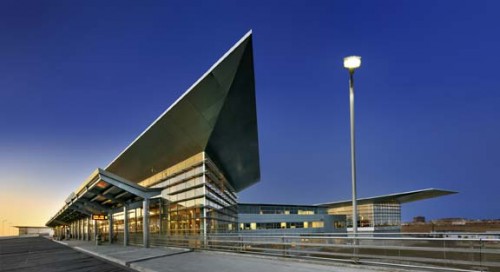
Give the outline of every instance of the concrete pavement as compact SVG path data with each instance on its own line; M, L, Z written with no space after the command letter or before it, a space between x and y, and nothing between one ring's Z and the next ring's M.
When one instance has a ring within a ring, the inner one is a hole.
M82 272L89 271L105 271L112 272L133 271L132 269L92 257L87 254L84 254L62 245L54 243L44 238L38 237L9 237L11 238L0 239L0 271L39 272L55 272L59 271L63 272L70 271Z
M146 248L131 246L112 245L106 244L98 246L91 242L71 240L60 242L79 251L126 266L138 271L147 272L163 271L190 272L206 271L223 272L235 271L246 272L288 272L292 271L297 272L315 271L320 272L369 272L392 271L406 271L399 269L391 268L375 267L363 265L355 265L332 262L316 262L290 258L271 257L248 254L230 253L211 251L194 251L187 249L158 247Z

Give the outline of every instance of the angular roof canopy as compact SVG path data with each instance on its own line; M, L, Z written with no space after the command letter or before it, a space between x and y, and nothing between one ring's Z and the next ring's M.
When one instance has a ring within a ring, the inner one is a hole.
M205 151L209 154L210 158L215 161L235 190L239 191L257 182L260 178L254 74L252 42L252 35L251 30L239 41L196 82L171 106L104 169L130 181L137 183L166 168L193 155Z
M393 202L395 201L401 204L420 200L442 196L451 194L455 194L458 192L430 188L426 189L419 190L400 193L390 194L379 196L364 198L357 199L357 205L366 204L371 204ZM330 208L344 206L348 205L352 205L352 200L346 200L344 201L332 202L328 203L318 204L320 206L325 206Z
M135 202L142 199L153 197L160 194L161 189L157 189L145 188L139 185L126 180L102 169L97 169L82 185L76 193L72 193L66 200L66 203L60 211L48 221L46 225L50 227L67 224L74 220L80 219L88 217L92 214L107 214L112 210L122 207L127 203Z

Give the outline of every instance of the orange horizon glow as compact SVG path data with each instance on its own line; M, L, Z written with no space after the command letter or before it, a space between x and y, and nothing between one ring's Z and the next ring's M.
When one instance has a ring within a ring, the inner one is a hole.
M17 145L7 142L3 142L0 147L0 236L18 235L18 230L13 226L43 226L63 207L65 199L81 184L96 167L95 165L104 165L109 159L108 153L112 153L101 147L87 148L86 143L79 143L67 144L57 143L51 139L44 142L40 138L38 143L25 143L21 145ZM75 146L78 146L79 153L75 153Z

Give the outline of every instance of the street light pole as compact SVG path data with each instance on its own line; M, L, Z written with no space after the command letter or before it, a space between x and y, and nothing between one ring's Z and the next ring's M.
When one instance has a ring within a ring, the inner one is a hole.
M356 238L357 230L357 201L356 178L356 170L355 147L355 130L354 121L355 117L354 110L354 77L353 79L354 70L350 68L349 73L350 78L349 81L349 85L350 107L350 125L351 147L351 165L352 187L352 205L353 213L352 211L353 223L353 234Z
M361 58L358 56L351 56L344 58L344 67L349 70L349 84L350 106L350 125L351 147L351 165L352 187L352 218L353 236L356 237L357 235L357 202L356 179L356 170L355 147L355 129L354 122L355 118L354 109L354 73L355 69L359 68L361 64Z

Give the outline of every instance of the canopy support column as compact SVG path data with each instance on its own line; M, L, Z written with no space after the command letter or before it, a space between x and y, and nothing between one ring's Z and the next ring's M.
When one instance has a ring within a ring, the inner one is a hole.
M109 244L112 244L113 242L113 227L114 229L113 222L113 216L112 212L110 212L108 213L109 229Z
M91 229L90 231L90 217L87 217L86 224L87 225L86 230L87 230L86 235L87 240L86 238L87 242L88 241L92 240L90 238Z
M144 248L149 248L149 223L149 198L145 198L143 202L143 242Z
M124 246L128 246L129 240L129 210L127 205L126 204L123 208L124 216L124 227L123 225L124 231L124 237L123 244Z

